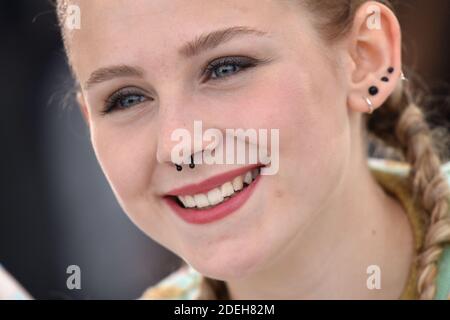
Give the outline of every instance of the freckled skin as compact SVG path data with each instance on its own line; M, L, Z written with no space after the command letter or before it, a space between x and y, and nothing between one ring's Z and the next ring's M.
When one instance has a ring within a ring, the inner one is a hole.
M346 76L339 63L339 53L329 54L330 50L319 38L308 14L288 2L252 0L191 0L187 6L185 0L134 0L132 7L127 0L95 1L81 0L82 28L71 35L71 60L78 79L83 84L94 69L117 64L138 66L147 73L143 79L123 78L100 84L82 92L86 115L96 156L122 208L137 226L150 237L184 259L205 275L224 280L240 278L262 269L312 221L318 219L318 213L343 187L343 181L353 158L363 152L360 146L359 115L350 113L346 104ZM238 212L207 226L188 225L173 214L161 199L161 194L176 187L200 181L239 166L198 166L193 170L186 168L179 173L170 162L170 152L175 143L169 136L176 128L186 128L192 132L194 120L203 120L203 129L251 128L280 129L280 165L278 175L263 176L258 187L247 203ZM187 40L207 31L236 25L245 25L270 33L270 38L242 37L188 60L177 57L177 49ZM272 60L268 63L231 76L226 82L201 84L197 75L204 65L213 58L240 55ZM155 102L146 102L132 109L102 116L103 101L116 90L128 86L139 87L153 94Z

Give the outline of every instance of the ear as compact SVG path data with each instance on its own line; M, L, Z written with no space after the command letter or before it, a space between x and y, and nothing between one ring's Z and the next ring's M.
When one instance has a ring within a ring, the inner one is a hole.
M82 113L82 115L88 127L90 126L89 118L90 119L89 113L86 102L83 95L81 91L78 91L76 96L78 104Z
M381 3L373 1L370 1L365 3L357 10L349 36L348 49L351 63L349 65L349 88L347 104L352 110L359 112L368 112L370 101L374 110L383 104L394 90L401 77L401 33L399 23L396 17L392 11Z

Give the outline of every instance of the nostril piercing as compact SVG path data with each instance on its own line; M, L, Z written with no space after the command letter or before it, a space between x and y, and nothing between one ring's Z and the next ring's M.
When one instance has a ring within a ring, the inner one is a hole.
M189 166L191 169L195 168L195 165L194 160L192 154L191 157L191 164L190 162ZM178 164L175 164L175 166L177 171L182 171L182 166Z
M190 162L189 166L191 169L195 168L194 159L193 161L193 157L191 154L191 164Z

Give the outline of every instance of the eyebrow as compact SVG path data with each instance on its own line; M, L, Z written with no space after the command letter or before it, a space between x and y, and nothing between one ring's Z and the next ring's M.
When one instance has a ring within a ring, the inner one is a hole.
M235 26L217 30L199 36L185 44L178 50L178 54L186 58L190 58L199 54L204 51L213 49L224 43L229 41L234 38L245 35L266 36L268 33L245 26ZM84 86L85 90L90 89L93 85L97 84L121 77L133 77L144 78L145 73L141 68L128 65L116 65L98 69L91 73L91 74Z
M87 90L96 84L111 80L115 78L124 77L137 77L142 78L144 75L144 71L140 68L127 65L118 65L116 66L111 66L98 69L91 74L89 78L86 82L84 86L85 90Z
M236 37L245 35L249 35L264 36L268 33L259 30L253 29L249 27L243 26L228 27L230 28L221 29L205 34L200 35L195 39L183 45L179 51L179 54L185 57L191 57L199 54L203 51L209 50L214 48Z

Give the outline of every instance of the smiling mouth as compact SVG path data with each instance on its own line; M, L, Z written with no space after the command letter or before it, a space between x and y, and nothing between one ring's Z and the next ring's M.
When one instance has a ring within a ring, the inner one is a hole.
M237 176L219 186L205 192L189 195L168 196L182 209L206 210L214 208L230 200L250 186L252 185L261 172L261 168L260 167L247 171L246 173Z

